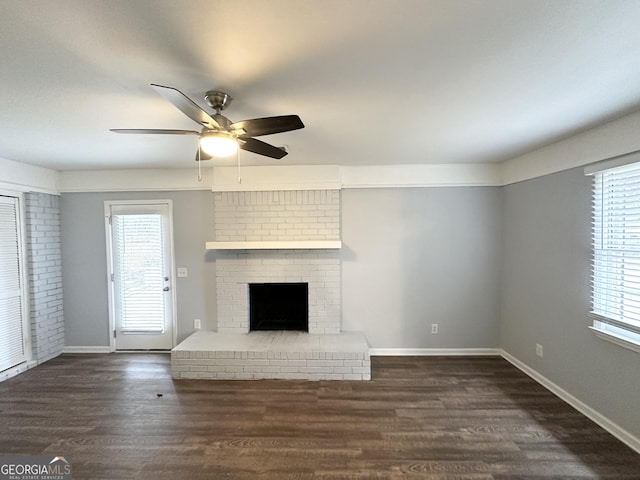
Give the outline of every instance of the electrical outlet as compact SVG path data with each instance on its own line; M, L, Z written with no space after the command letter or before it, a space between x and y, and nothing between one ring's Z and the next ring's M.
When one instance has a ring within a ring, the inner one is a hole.
M431 324L431 334L437 334L438 332L438 324Z
M179 267L177 270L177 276L181 278L188 277L188 269L185 267Z
M194 319L193 323L194 327L194 329L201 329L201 320L199 319Z
M540 357L543 357L543 346L540 344L536 344L536 355Z

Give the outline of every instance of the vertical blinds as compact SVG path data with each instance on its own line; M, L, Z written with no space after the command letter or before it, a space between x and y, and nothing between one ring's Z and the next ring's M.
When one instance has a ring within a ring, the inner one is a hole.
M4 370L26 361L23 331L22 292L19 249L19 236L17 206L17 199L0 196L0 371Z
M635 333L640 333L640 164L633 165L594 173L593 218L592 312L602 322Z
M112 221L114 248L114 276L117 306L120 310L122 332L162 332L164 329L163 286L164 269L162 235L162 215L148 214L131 215L113 215Z

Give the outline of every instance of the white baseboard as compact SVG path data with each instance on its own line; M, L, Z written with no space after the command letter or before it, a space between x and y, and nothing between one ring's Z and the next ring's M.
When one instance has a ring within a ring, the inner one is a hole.
M640 453L640 439L636 437L598 412L563 389L553 382L505 351L503 350L500 355L516 367L556 395L570 405L637 452Z
M1 382L18 375L36 366L37 366L37 362L33 360L29 360L9 369L5 370L0 373L0 382Z
M370 348L369 352L371 356L501 356L502 349L488 348L462 348L458 349L448 348Z
M66 346L63 350L62 354L93 354L100 353L98 354L110 353L110 346Z

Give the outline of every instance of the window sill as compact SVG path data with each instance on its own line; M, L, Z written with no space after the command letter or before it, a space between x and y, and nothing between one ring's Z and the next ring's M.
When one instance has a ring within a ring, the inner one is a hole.
M628 338L605 331L592 326L587 327L599 338L606 341L613 343L617 345L634 351L640 353L640 343L634 341Z

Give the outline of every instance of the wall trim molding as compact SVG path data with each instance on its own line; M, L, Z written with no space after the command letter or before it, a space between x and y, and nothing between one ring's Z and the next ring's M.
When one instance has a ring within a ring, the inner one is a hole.
M343 188L387 188L430 187L483 186L501 186L502 181L501 168L500 164L490 163L477 163L473 164L421 164L385 165L341 166L341 179Z
M503 350L496 348L370 348L368 353L372 356L500 356Z
M241 166L240 171L236 167L214 166L202 170L202 181L197 180L197 168L167 169L148 169L77 171L59 171L59 192L113 192L199 190L210 190L216 192L243 191L324 190L359 188L415 188L446 187L501 187L501 168L499 164L480 164L456 164L343 166L335 165Z
M337 190L342 188L341 177L341 167L337 165L275 165L263 166L243 166L213 167L213 178L212 191L217 192L252 191L315 190Z
M111 353L110 346L65 346L62 352L64 354L100 354Z
M82 192L115 192L205 190L210 190L212 185L212 168L202 169L202 180L198 181L198 168L189 169L148 169L69 171L60 172L59 189L61 193Z
M586 165L606 159L623 155L640 150L640 137L636 134L640 128L640 112L636 112L584 131L506 161L501 164L502 178L501 185L507 185Z
M0 170L3 174L0 183L0 188L22 192L36 192L57 195L60 193L58 188L59 172L54 170L32 165L26 163L0 158Z
M524 373L553 393L604 429L618 439L640 454L640 438L636 437L565 390L538 372L502 349L501 356Z

